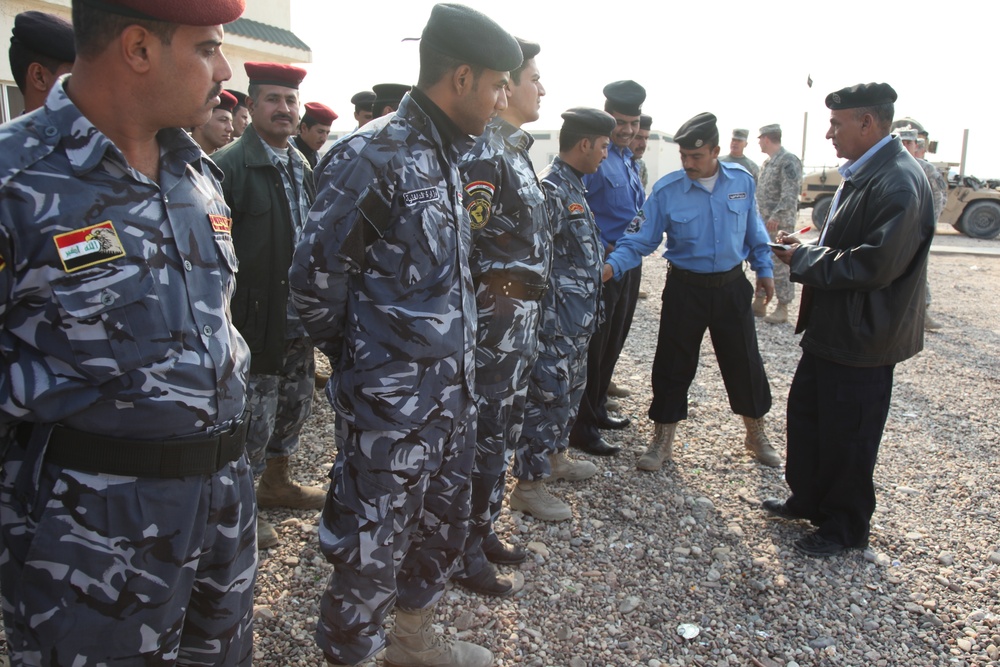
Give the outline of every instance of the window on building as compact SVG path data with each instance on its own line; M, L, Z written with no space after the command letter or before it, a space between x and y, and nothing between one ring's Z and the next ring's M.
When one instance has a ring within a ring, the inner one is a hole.
M22 114L24 110L24 99L20 91L15 84L3 83L0 86L2 94L0 94L0 122L6 122Z

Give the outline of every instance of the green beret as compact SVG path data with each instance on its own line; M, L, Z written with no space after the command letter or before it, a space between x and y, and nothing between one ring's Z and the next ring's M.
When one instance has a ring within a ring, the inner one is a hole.
M608 113L599 109L582 107L574 107L561 114L563 121L562 132L566 132L581 135L590 135L609 136L617 125L616 119Z
M429 19L422 33L421 40L423 44L438 52L467 64L484 67L496 71L511 71L519 68L524 60L518 41L491 19L478 11L463 5L442 3L434 6Z
M897 94L889 84L872 82L867 84L857 84L829 94L826 98L825 103L828 108L832 110L846 109L875 106L893 103L897 100Z
M684 123L675 134L674 140L682 149L696 149L708 145L717 145L719 137L716 116L710 113L704 112L697 115Z

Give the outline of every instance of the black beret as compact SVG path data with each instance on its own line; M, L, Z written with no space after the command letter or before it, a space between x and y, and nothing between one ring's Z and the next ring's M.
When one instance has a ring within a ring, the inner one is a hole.
M372 106L376 98L374 91L361 91L352 96L350 101L355 107L355 111L372 111Z
M652 117L643 113L640 117L640 126L639 124L641 130L650 130L652 122Z
M707 145L717 145L719 137L716 116L710 113L703 112L685 122L675 134L674 141L682 148L691 150Z
M243 14L245 7L245 0L171 0L167 2L160 0L72 0L106 12L134 19L153 20L192 26L208 26L228 24L236 20Z
M825 103L829 109L834 110L873 106L892 103L896 102L897 94L889 84L872 82L867 84L859 84L830 93L826 98Z
M38 11L26 11L15 16L11 39L11 47L19 45L38 54L55 60L61 63L72 63L75 59L74 35L72 24L62 18Z
M375 84L373 88L375 98L372 104L373 110L377 111L381 111L381 107L388 105L398 106L404 95L411 90L411 86L402 84L389 83Z
M422 43L431 49L467 64L480 66L497 71L508 71L518 69L524 60L517 40L486 15L464 5L443 3L434 6L421 37Z
M646 92L642 86L631 80L623 80L610 83L604 87L603 92L606 99L605 110L612 112L616 112L631 116L639 116L641 112L641 106L645 100Z
M608 113L594 108L574 107L561 114L563 121L562 131L583 135L592 135L609 136L617 124L616 119Z
M536 57L540 52L540 45L536 43L527 41L520 38L516 38L517 41L522 53L523 59L525 62Z
M247 108L246 98L247 98L246 93L233 89L226 89L226 92L229 92L232 96L236 98L237 102L234 109L241 107Z

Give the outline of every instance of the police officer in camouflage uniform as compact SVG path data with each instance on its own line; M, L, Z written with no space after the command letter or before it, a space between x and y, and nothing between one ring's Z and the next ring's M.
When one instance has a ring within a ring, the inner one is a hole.
M221 52L223 27L243 13L242 0L157 3L140 0L74 0L72 10L79 56L70 76L55 83L43 107L0 127L0 328L4 362L0 372L0 432L4 433L0 497L0 591L8 652L13 665L251 665L252 656L252 601L257 561L252 483L242 428L249 351L228 316L237 263L230 234L231 217L218 183L221 173L182 129L206 122L232 69Z
M545 479L580 481L595 475L597 467L589 461L573 461L566 453L570 433L587 380L586 368L590 338L599 321L601 279L600 272L605 249L587 201L581 175L595 173L607 155L610 135L617 123L613 116L598 109L574 108L562 114L564 121L559 137L560 153L541 173L552 234L552 263L548 290L543 298L538 358L531 371L522 432L515 451L513 473L517 480L510 502L512 508L529 507L536 518L556 521L572 518L571 508L546 490Z
M315 381L314 348L290 300L287 275L293 251L316 192L312 171L306 159L289 141L298 124L298 87L307 72L301 68L284 64L249 62L244 64L250 83L247 99L252 122L241 137L212 156L224 173L223 192L233 212L233 241L243 272L233 300L233 320L249 344L252 356L248 387L249 419L247 451L255 475L259 475L256 497L259 508L287 507L299 509L322 509L326 494L323 488L300 485L291 478L289 463L299 445L300 430L310 415ZM280 541L271 522L258 518L258 547L269 549Z
M947 181L939 169L925 159L918 157L918 143L919 139L918 130L910 125L895 128L905 149L915 158L928 178L932 194L935 224L938 220L947 202L948 192L948 186ZM938 330L941 325L930 316L929 312L925 312L925 319L924 326L925 330ZM926 292L925 303L928 311L931 303L931 292L928 278L926 286Z
M492 530L502 504L509 456L520 435L529 372L536 359L540 305L548 280L552 241L542 191L528 153L534 139L521 126L537 120L544 89L535 59L540 50L539 44L518 39L524 60L520 67L510 72L507 107L494 118L459 165L464 185L464 204L469 213L473 244L469 261L475 287L478 312L476 359L477 448L472 477L472 512L465 552L455 580L472 591L505 597L513 591L511 581L498 577L490 559L512 564L525 560L526 552L503 546Z
M802 168L800 160L781 145L782 131L777 123L760 128L759 142L761 150L769 156L764 162L757 179L756 194L758 208L772 241L779 230L790 233L794 231L798 208L798 199L802 184ZM765 295L761 289L757 290L752 306L754 315L770 323L785 323L788 318L788 308L794 298L795 290L790 280L789 267L779 261L774 267L774 285L778 303L771 314L766 314Z
M289 271L295 302L315 343L331 360L334 372L326 391L337 414L336 439L338 450L320 530L321 549L334 570L322 599L316 639L331 664L356 665L385 646L384 617L397 605L384 663L390 666L484 667L493 663L489 650L433 633L433 609L466 542L470 505L470 478L475 452L474 376L477 305L468 261L471 239L469 216L463 205L458 159L472 147L468 136L482 134L491 117L506 106L507 73L523 62L517 41L486 16L461 5L435 5L420 42L420 79L394 114L373 121L334 145L319 164L318 195Z
M746 145L747 147L749 131L746 129L733 129L729 154L719 158L720 161L740 164L750 172L756 182L758 180L760 169L757 164L748 158L744 153Z

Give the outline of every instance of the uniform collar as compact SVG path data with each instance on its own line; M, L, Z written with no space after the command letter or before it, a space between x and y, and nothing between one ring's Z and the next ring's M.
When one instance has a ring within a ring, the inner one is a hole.
M514 151L521 152L525 152L529 150L534 141L532 135L526 131L508 122L498 116L491 120L490 124L503 139L507 147Z

